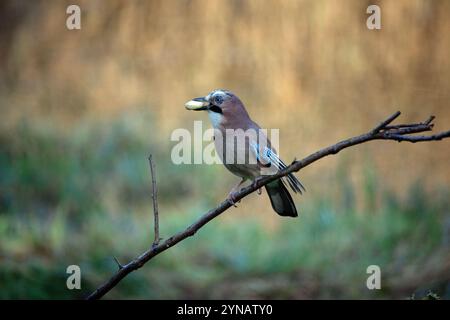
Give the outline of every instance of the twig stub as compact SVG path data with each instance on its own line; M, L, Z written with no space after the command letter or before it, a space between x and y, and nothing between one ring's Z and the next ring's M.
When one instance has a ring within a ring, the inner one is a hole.
M152 159L152 155L150 154L148 158L149 162L150 169L152 182L152 200L153 204L154 224L154 240L152 246L152 247L156 247L159 243L160 242L159 229L159 215L157 199L156 173L155 167Z
M118 260L115 256L113 258L117 265L119 269L120 270L124 268L124 267Z
M373 134L379 133L378 132L389 124L396 119L396 118L400 116L401 112L399 111L397 111L397 112L393 114L389 117L374 128L371 132Z

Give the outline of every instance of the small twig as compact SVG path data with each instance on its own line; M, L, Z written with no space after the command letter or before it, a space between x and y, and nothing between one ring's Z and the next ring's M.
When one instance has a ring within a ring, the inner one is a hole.
M159 232L159 216L157 198L157 197L156 174L154 164L152 159L152 155L149 155L148 159L151 173L152 183L152 199L153 203L154 225L154 240L152 246L153 248L157 246L158 245L160 241Z
M119 269L120 270L124 268L124 267L118 260L115 256L113 258L115 261Z
M398 134L391 134L387 133L387 135L386 139L390 139L395 140L399 142L403 141L414 142L412 143L418 142L433 141L437 141L450 137L450 131L446 131L438 134L426 136L406 136Z
M406 124L392 125L386 126L385 125L384 130L393 130L403 128L407 128L414 127L425 124L426 123L414 123L410 124Z
M431 124L434 119L435 119L435 116L430 116L426 121L418 123L407 124L403 124L386 126L382 129L387 130L393 130L403 128L408 128L422 126L434 126Z
M389 117L374 128L371 132L371 134L375 134L379 132L380 130L384 128L390 123L395 120L399 115L400 117L401 112L399 111L397 111L397 112L393 114Z
M428 125L432 124L431 123L435 118L435 116L433 115L429 117L424 123L424 124Z
M296 172L321 159L327 156L336 154L344 149L374 140L386 140L416 142L441 140L450 137L450 131L447 131L427 136L410 136L414 133L424 132L432 130L433 126L432 122L435 117L431 117L423 123L399 126L387 130L387 125L399 116L401 112L396 112L369 132L343 140L309 155L301 160L294 160L289 166L275 174L270 176L265 176L257 180L249 186L243 188L234 195L235 203L262 187L291 173ZM158 227L158 220L156 200L156 183L154 182L154 194L153 198L154 202L155 224L155 242L158 243L122 267L107 281L87 297L87 299L99 299L113 288L124 278L130 273L140 268L146 263L157 255L196 233L199 229L212 220L231 207L233 204L226 200L200 217L192 224L185 229L175 234L167 239L163 242L159 244ZM152 163L150 155L149 159L152 172L153 182L154 179Z

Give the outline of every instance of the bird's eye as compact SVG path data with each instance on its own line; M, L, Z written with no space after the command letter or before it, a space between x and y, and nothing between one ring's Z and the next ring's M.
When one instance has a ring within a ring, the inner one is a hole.
M222 104L224 100L223 96L219 95L218 95L214 97L214 101L216 105L218 105Z

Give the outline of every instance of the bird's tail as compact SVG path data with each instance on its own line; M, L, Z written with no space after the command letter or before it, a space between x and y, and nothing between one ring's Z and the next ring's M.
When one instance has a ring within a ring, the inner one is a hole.
M285 216L296 217L298 216L296 208L292 198L289 192L285 186L281 179L280 179L266 185L265 187L270 199L273 209L281 216Z

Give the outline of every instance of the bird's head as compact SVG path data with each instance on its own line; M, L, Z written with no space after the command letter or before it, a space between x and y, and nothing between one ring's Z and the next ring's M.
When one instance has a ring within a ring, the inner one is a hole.
M230 117L241 114L242 112L246 113L242 103L238 97L231 92L227 90L218 89L213 91L206 96L192 99L185 104L186 109L191 110L197 111L204 110L210 113L215 113L224 117Z

